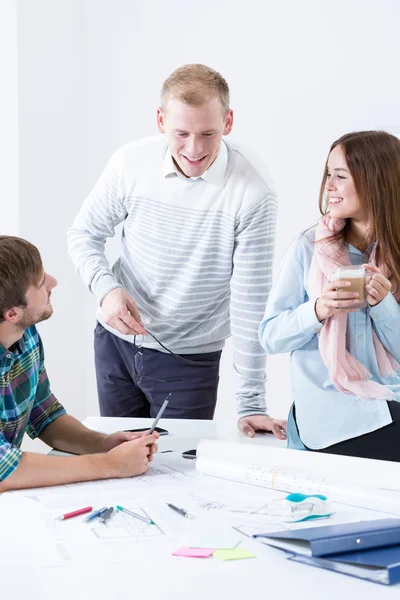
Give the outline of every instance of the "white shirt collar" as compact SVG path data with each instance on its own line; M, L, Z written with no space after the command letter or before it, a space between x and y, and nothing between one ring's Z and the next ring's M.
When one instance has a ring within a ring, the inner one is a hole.
M228 159L228 153L226 145L222 140L220 150L216 158L210 167L199 177L189 179L194 180L201 178L207 182L217 186L222 187L224 183ZM168 147L167 147L164 158L162 168L164 177L171 175L173 175L188 179L178 171L173 160L171 153Z

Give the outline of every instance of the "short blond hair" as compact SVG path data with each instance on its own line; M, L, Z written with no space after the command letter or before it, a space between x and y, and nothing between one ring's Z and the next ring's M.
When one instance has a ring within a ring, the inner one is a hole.
M224 112L228 112L230 103L229 94L229 88L225 79L215 70L202 64L187 64L177 69L164 81L161 94L161 105L164 111L168 101L172 98L176 98L187 104L195 106L199 106L208 100L215 97L220 97Z

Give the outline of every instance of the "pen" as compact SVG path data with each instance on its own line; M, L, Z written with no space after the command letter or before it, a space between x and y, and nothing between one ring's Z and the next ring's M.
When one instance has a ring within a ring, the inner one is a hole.
M109 507L99 518L99 522L100 520L103 524L107 523L105 522L110 518L112 513L114 509L113 507Z
M101 516L107 509L107 507L104 507L100 509L95 511L91 514L85 519L85 522L90 522L97 517Z
M142 516L129 510L124 508L120 506L116 506L117 510L121 511L131 516L141 520L149 524L155 524L154 521L153 521Z
M241 534L246 536L250 538L252 538L252 535L250 534L248 534L240 530L242 529L238 528L240 527L232 526L232 528Z
M169 402L169 397L172 396L170 392L167 397L164 401L149 431L148 435L152 434L155 429L155 428L163 413Z
M177 512L181 515L185 517L188 517L189 515L187 511L182 508L180 508L170 503L167 503L168 506L173 510Z
M78 510L67 513L58 517L57 516L57 520L64 520L89 512L90 512L94 509L90 506Z

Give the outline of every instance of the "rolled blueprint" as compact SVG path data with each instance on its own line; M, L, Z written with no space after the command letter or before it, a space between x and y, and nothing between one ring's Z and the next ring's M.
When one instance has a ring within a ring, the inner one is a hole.
M317 493L326 495L330 501L400 515L399 467L397 463L307 452L239 443L232 443L205 439L200 441L197 450L196 470L201 474L286 492Z

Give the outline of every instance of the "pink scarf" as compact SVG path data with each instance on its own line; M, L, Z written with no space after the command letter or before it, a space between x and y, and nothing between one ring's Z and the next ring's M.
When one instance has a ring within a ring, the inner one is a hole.
M355 395L361 399L372 398L386 400L393 400L395 396L388 387L371 380L372 374L346 350L346 340L347 313L333 315L325 321L319 335L319 348L323 361L327 368L334 386L341 392ZM342 240L335 242L318 240L324 240L342 229L346 221L325 215L320 221L316 231L316 241L309 276L309 283L310 297L318 298L329 283L335 279L335 272L337 267L351 265L348 252ZM386 350L373 329L373 341L379 370L382 377L394 375L396 371L400 366L397 362ZM374 251L369 262L374 263ZM381 268L388 277L387 271Z

